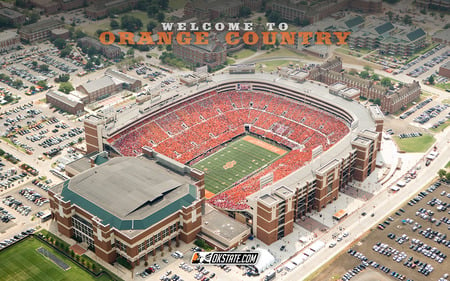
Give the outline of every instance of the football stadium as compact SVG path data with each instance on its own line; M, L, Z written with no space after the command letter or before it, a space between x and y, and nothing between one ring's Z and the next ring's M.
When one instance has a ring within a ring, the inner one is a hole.
M50 191L52 212L58 223L58 230L66 236L78 236L94 247L97 255L110 263L119 255L136 265L172 240L190 242L198 236L218 249L231 249L252 235L268 245L293 232L294 222L313 210L319 211L338 198L340 189L352 180L363 181L375 170L377 152L380 148L384 117L378 106L367 106L332 94L325 84L308 80L300 83L268 74L211 75L211 80L195 89L191 87L190 92L166 97L142 109L139 116L125 122L109 122L94 115L85 119L87 153L107 153L114 158L103 164L77 175ZM202 223L211 213L205 211L205 203L230 220L222 224ZM327 62L319 67L323 69L339 69L342 65ZM109 207L115 201L124 206L122 211ZM104 195L112 190L118 194L105 201ZM107 239L107 244L100 242L114 233L115 238ZM235 231L231 231L229 225L234 223Z

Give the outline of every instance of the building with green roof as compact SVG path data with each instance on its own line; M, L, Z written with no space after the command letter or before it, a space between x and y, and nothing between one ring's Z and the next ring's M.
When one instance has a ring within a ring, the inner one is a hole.
M68 237L74 238L90 247L102 259L108 262L114 262L119 255L134 265L139 264L139 260L145 260L159 248L169 244L173 241L192 242L201 228L201 219L204 208L204 189L203 172L194 169L160 155L148 148L143 148L144 154L138 157L117 157L84 171L57 185L49 190L51 209L53 216L56 220L59 232Z

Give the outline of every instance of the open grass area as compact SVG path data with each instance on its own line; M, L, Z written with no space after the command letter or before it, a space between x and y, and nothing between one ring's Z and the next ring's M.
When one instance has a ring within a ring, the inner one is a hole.
M436 128L430 128L430 131L434 132L438 133L436 132L441 132L447 128L449 125L450 127L450 122L448 119L446 122L440 125Z
M261 66L264 71L273 71L282 66L288 66L290 61L286 60L272 60L274 61L269 61L259 64L258 63L258 68Z
M236 59L241 59L246 58L254 54L255 52L254 50L248 49L242 49L232 54L232 57Z
M61 255L37 239L33 238L29 238L1 252L0 253L0 260L2 261L0 264L0 279L4 281L39 280L56 281L88 280L98 280L102 281L111 280L106 276L102 276L97 279L79 267L69 259ZM71 267L65 271L53 262L35 250L39 248L42 247Z
M450 106L450 99L445 99L441 101L443 102L441 103L445 104L449 104Z
M272 162L283 156L241 138L228 144L227 146L206 158L195 164L193 167L206 172L205 183L205 188L215 194L220 193L232 184L242 178L243 178L259 168Z
M417 137L400 139L398 136L394 136L393 138L399 148L399 150L407 152L424 152L429 148L432 146L435 141L435 139L432 135L428 134L424 134L423 136Z
M445 90L450 89L450 83L442 83L433 85L435 87Z
M450 168L450 161L446 164L445 168Z
M305 58L306 56L307 55L297 53L286 48L281 48L277 49L273 49L259 56L255 57L255 59L261 59L279 57L284 57L301 58Z
M169 7L173 9L179 9L184 7L187 1L185 0L169 0Z

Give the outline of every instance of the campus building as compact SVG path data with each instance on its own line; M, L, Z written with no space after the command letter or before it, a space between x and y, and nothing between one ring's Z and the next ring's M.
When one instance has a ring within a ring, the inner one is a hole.
M57 108L67 112L71 114L78 115L84 112L84 103L74 96L69 94L66 94L56 90L49 90L46 94L46 102Z
M108 1L102 0L100 1L92 1L93 4L85 8L85 12L87 17L91 19L96 19L103 18L107 17L110 13L114 11L118 12L123 11L128 9L130 10L136 6L137 0L133 0L129 1L125 0L120 0Z
M109 263L113 262L119 257L126 259L132 266L139 265L141 261L147 261L150 256L155 256L157 251L163 251L166 246L175 248L181 240L187 243L193 241L201 229L201 220L204 208L204 173L157 154L144 146L142 155L138 157L117 157L74 176L49 190L51 212L56 222L59 233L69 238L74 238L89 247L101 259Z
M40 40L44 40L50 38L51 34L51 30L56 29L63 27L63 22L59 20L51 19L47 19L39 21L33 24L27 25L19 29L20 40L30 43Z
M1 32L0 35L0 52L8 51L9 50L18 47L20 44L20 38L18 34L14 31L8 30L7 31Z
M85 97L82 101L86 104L91 103L109 96L117 93L123 90L127 90L135 92L139 90L142 86L142 82L140 80L115 70L109 69L105 71L105 75L98 79L90 81L77 87L76 90L82 93Z
M120 48L120 47L113 45L108 45L102 44L99 40L89 37L84 37L77 40L77 43L80 47L85 48L93 48L98 51L100 52L106 57L111 59L120 57L123 54Z
M349 74L342 71L342 60L338 57L336 57L319 66L318 66L311 70L308 79L316 80L331 85L339 82L345 84L349 87L355 88L360 90L360 96L373 100L378 99L380 100L380 106L383 112L392 113L399 111L401 108L414 101L420 96L421 90L420 85L418 81L414 81L410 84L402 85L395 89L391 89L375 83L372 81Z
M226 17L230 18L239 16L240 9L243 7L247 7L254 11L261 9L262 0L232 0L228 1L216 0L197 0L195 1L187 1L187 2L184 8L184 16L187 18L195 17L204 21L212 20L221 17Z
M439 71L439 75L445 77L450 78L450 62L448 62L440 66Z
M7 8L1 8L0 11L0 16L7 19L11 24L16 25L23 24L26 20L26 19L25 15L21 13L11 9Z
M202 66L206 65L211 68L214 68L225 63L227 55L227 50L226 43L220 40L216 36L211 36L208 41L208 44L204 45L199 45L189 44L181 45L174 41L173 44L173 52L175 56L197 66Z
M446 11L450 10L450 1L446 0L417 0L414 2L418 7L423 8L429 8L438 10L442 10Z
M272 10L279 12L282 18L286 20L293 21L299 20L302 21L307 21L310 23L314 23L335 13L342 10L351 9L361 12L370 13L378 13L382 11L382 0L357 0L355 1L345 0L308 1L281 0L272 2Z

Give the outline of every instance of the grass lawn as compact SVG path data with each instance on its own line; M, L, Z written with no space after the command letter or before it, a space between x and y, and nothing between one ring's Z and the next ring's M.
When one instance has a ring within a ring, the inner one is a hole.
M422 136L418 137L400 139L398 136L394 136L393 138L401 151L410 152L424 152L435 142L435 138L432 135L428 134L423 134Z
M226 189L232 184L238 180L248 175L259 168L283 156L241 138L230 143L224 148L195 164L193 167L206 172L205 183L205 188L210 191L216 194L221 192Z
M186 0L169 0L169 7L173 9L179 9L184 7L186 3Z
M441 103L445 104L449 104L450 106L450 99L445 99L441 101L443 102Z
M450 126L450 122L448 119L446 122L440 125L436 128L430 128L430 131L435 132L442 132L443 130L449 126Z
M450 168L450 161L446 164L445 168Z
M232 54L232 57L236 59L241 59L246 58L254 54L256 52L250 49L243 49L238 51L237 52Z
M65 280L69 281L76 280L99 280L103 281L110 280L108 277L104 276L96 278L89 274L65 257L61 255L35 238L28 238L28 239L17 244L6 250L0 251L0 276L2 281L40 280L53 281L61 281ZM42 247L54 254L70 267L66 272L50 260L46 258L35 250L40 247Z
M271 61L268 61L257 65L259 69L259 65L263 65L262 69L267 72L268 71L272 71L277 69L277 67L284 66L288 66L288 65L290 61L286 60L275 60Z
M255 59L261 59L279 57L284 57L301 58L305 58L306 56L307 55L297 53L290 50L286 48L281 48L277 50L276 49L272 49L271 51L266 52L266 53L259 56L255 57Z
M230 65L234 64L235 63L235 59L228 57L226 60L227 64Z
M448 89L450 89L450 83L439 83L441 84L436 84L432 86L445 90Z

